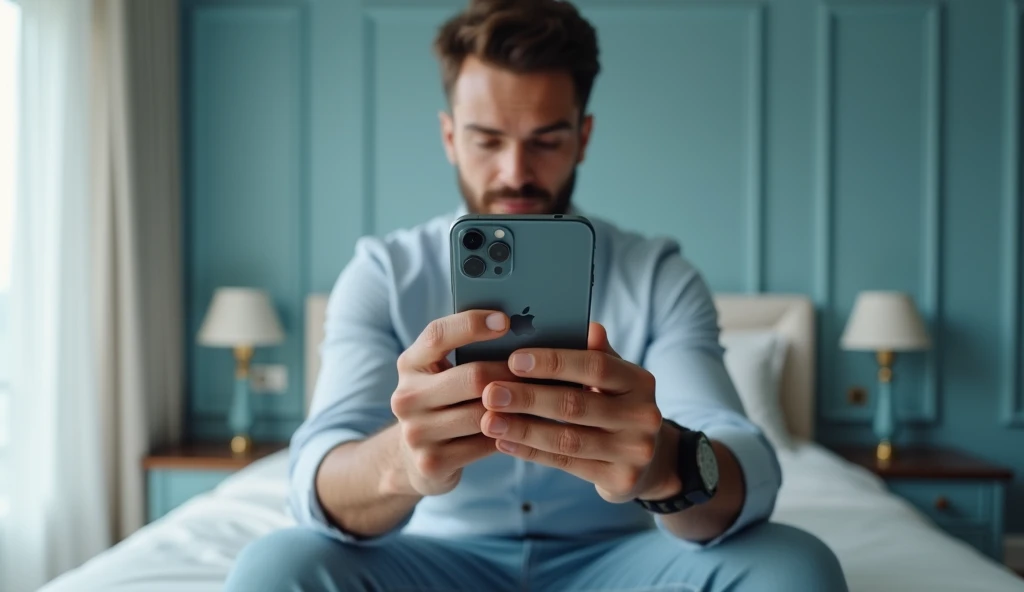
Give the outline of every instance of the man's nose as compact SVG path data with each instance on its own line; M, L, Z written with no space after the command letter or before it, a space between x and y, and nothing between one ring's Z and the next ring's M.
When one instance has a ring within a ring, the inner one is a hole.
M531 168L529 161L529 156L524 145L519 143L512 143L502 156L500 168L501 179L500 180L503 185L518 189L533 181Z

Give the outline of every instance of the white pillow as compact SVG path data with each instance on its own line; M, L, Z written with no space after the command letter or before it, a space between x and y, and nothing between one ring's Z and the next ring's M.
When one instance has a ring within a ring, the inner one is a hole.
M725 331L720 335L720 342L725 349L724 362L737 390L748 418L761 429L775 448L792 449L795 444L787 429L780 401L780 382L788 345L782 336L771 330Z

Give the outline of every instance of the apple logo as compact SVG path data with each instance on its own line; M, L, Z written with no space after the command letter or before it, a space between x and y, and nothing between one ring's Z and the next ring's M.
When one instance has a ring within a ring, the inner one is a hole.
M512 315L510 318L510 330L516 335L531 335L535 333L535 328L533 324L534 315L528 314L530 307L528 306L522 310L522 314Z

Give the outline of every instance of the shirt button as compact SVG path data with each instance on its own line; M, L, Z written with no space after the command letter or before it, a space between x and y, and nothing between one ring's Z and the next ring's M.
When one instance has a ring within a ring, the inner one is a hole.
M532 509L532 505L528 502L526 502L522 504L521 508L523 513L529 513Z

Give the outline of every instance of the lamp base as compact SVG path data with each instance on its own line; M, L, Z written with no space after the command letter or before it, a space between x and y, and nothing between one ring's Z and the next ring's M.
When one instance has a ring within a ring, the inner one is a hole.
M252 452L253 446L252 440L249 436L237 435L231 439L230 446L233 454L237 456L247 456Z
M876 448L876 459L880 465L888 465L891 461L893 453L893 449L891 443L887 440L881 440Z

